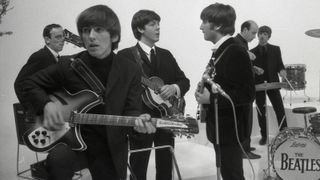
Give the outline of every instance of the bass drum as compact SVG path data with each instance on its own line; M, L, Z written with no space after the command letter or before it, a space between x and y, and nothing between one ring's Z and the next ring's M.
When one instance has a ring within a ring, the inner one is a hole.
M318 140L309 129L305 132L304 128L287 128L280 132L273 140L271 146L271 152L272 164L275 171L282 179L287 180L319 180L320 174L320 144Z

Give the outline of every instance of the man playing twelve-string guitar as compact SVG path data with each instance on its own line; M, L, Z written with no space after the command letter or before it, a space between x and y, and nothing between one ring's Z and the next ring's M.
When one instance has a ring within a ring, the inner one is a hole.
M141 74L138 66L132 61L117 57L112 51L118 47L120 39L120 24L117 16L109 7L102 5L97 5L84 10L79 16L77 20L77 29L86 49L87 50L74 55L74 59L81 59L85 64L97 78L99 82L105 87L105 91L101 93L104 103L90 109L90 113L115 115L138 116L141 112L140 106L142 102L140 97L142 90L140 82ZM103 179L114 180L126 180L128 147L127 142L127 135L132 130L129 128L108 126L90 125L83 125L81 128L82 137L87 146L86 150L82 152L72 150L71 148L64 144L60 144L54 147L49 153L47 157L48 180L68 180L72 179L73 173L81 168L79 161L83 159L87 161L87 165L93 180ZM49 98L48 93L63 88L73 94L91 87L75 71L71 66L72 61L69 59L63 59L56 64L37 73L25 82L26 97L38 114L43 112L44 119L42 123L45 128L57 131L63 127L64 123L61 112L57 106ZM155 129L150 122L146 121L150 117L147 115L140 115L143 116L135 120L135 130L144 133L154 133Z

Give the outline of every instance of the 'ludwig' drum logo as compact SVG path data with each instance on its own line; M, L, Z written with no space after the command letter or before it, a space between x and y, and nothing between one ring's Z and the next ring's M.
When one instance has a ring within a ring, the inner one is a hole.
M298 147L305 148L306 147L306 143L302 143L296 142L294 141L290 147Z

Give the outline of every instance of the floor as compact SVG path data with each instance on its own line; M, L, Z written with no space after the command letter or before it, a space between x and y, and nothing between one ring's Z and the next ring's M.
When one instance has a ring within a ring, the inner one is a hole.
M182 179L185 180L213 180L217 179L216 175L215 158L215 153L211 145L207 140L205 134L205 125L200 122L200 133L190 139L176 137L176 143L175 154ZM0 126L0 141L1 145L0 162L0 180L19 180L23 179L16 176L16 160L17 144L14 120L13 121L12 107L9 107L0 102L0 110L1 120L8 122ZM262 180L268 175L267 150L267 146L260 146L258 142L260 138L258 130L257 120L254 120L251 145L257 149L254 153L261 155L262 159L248 161L247 159L244 159L244 169L246 180ZM289 127L303 127L303 116L297 116L291 113L292 108L300 106L316 106L320 111L320 103L317 101L312 101L306 103L304 102L290 102L291 105L285 104ZM34 153L29 150L25 146L21 146L20 153L21 154L19 164L23 168L28 168L30 164L35 161ZM273 139L278 133L274 114L269 106L268 111L270 122L270 138ZM148 179L154 179L155 172L154 161L154 156L153 152L150 161L148 171ZM301 176L301 174L293 177L289 176L290 172L283 172L283 179L309 180L308 178L312 176ZM91 180L90 174L86 169L83 172L82 180ZM316 145L315 153L320 155L319 145ZM275 174L270 166L270 176L275 178ZM40 159L46 158L44 154L40 154ZM175 179L178 179L176 172L175 174ZM320 175L316 173L317 179ZM30 172L25 174L29 176Z

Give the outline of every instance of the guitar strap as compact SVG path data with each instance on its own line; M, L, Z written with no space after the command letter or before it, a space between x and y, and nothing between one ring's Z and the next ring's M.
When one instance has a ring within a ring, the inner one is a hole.
M100 81L93 73L88 67L80 58L77 58L72 61L71 66L83 79L90 87L91 89L92 90L97 93L100 97L102 97L105 90L105 88Z
M223 56L226 52L231 46L235 46L238 44L232 44L228 45L218 57L218 58L215 59L213 56L209 61L209 62L206 67L206 69L203 74L207 73L212 79L214 77L216 72L215 71L215 66Z
M141 55L137 47L135 46L133 46L129 49L131 49L132 53L134 56L135 60L139 65L142 71L143 76L147 78L148 78L148 77L144 71L142 66L143 62L142 58L141 60Z

